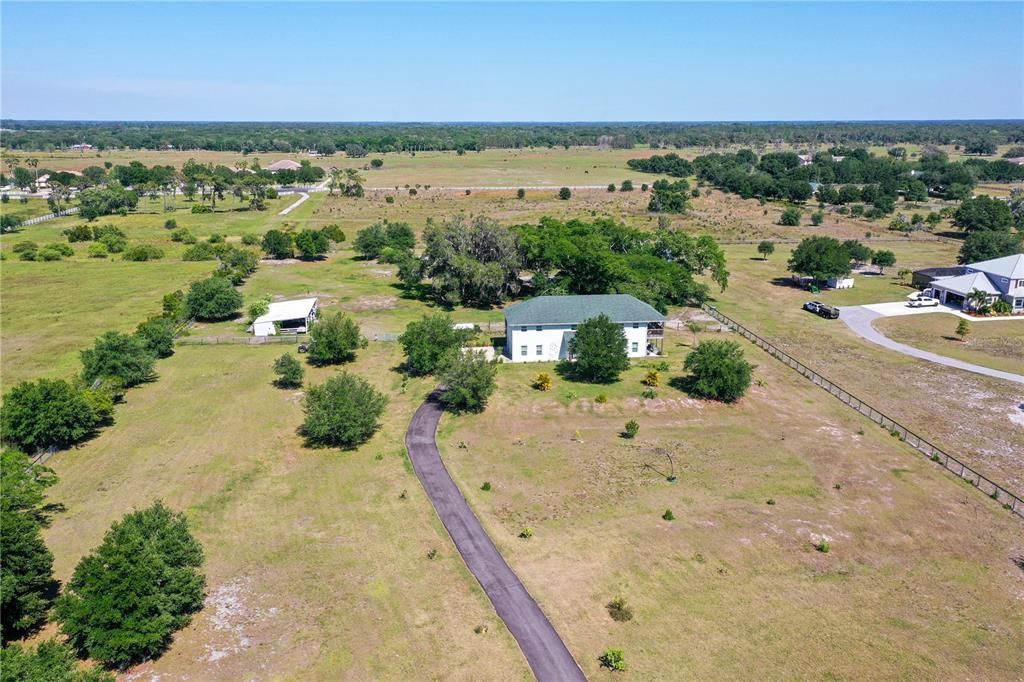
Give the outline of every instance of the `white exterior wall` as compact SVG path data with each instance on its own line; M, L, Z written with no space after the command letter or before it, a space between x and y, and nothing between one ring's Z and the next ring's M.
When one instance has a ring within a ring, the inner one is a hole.
M565 358L560 354L564 332L572 330L572 325L542 325L539 332L536 325L526 326L526 331L520 326L508 325L506 336L506 354L512 362L554 362ZM626 338L627 356L634 358L646 357L647 342L647 322L640 322L635 329L631 322L623 325ZM526 355L522 354L522 346L526 346ZM637 351L631 350L635 342ZM536 352L539 345L541 352Z
M254 336L266 336L275 335L276 333L275 327L273 322L266 322L262 323L255 323L253 326L253 332Z

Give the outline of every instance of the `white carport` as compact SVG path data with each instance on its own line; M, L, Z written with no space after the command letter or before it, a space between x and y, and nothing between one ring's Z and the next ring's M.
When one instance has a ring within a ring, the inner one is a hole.
M266 336L278 334L297 334L306 333L315 320L318 311L317 298L307 298L295 300L271 303L267 313L257 318L253 323L250 329L255 336Z

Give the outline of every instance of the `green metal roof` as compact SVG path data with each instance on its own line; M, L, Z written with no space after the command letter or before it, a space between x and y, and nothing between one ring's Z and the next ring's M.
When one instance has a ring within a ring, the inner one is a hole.
M607 294L602 295L540 296L510 306L504 310L505 319L508 324L515 325L571 324L577 324L603 314L618 323L664 321L666 318L650 305L628 294Z

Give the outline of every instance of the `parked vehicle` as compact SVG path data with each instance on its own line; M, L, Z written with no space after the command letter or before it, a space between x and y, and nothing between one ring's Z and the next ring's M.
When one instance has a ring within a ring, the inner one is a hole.
M837 307L828 305L819 301L810 301L803 304L803 309L816 314L826 319L838 319L840 315L840 311Z
M915 308L924 307L937 307L940 303L938 299L926 296L919 296L913 299L908 303L909 307Z

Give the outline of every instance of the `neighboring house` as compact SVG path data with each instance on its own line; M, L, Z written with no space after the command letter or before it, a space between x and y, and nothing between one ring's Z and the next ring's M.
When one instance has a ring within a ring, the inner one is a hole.
M300 163L290 160L284 159L275 162L266 167L266 171L275 172L282 170L291 170L296 171L302 168Z
M90 151L94 148L91 144L84 143L82 144L75 144L70 146L70 151L77 151L81 152Z
M988 294L988 304L993 303L997 300L1002 300L1011 305L1013 314L1024 314L1024 253L960 266L963 273L950 276L934 276L929 284L931 295L948 305L960 306L962 309L970 307L967 297L976 289ZM914 273L916 281L918 273Z
M567 359L571 360L570 343L580 323L603 314L622 326L626 337L626 350L629 357L637 358L660 354L662 349L665 317L650 305L626 294L605 295L541 296L505 308L506 345L505 354L513 362L549 362Z
M306 333L315 320L318 312L318 298L308 298L295 300L271 303L267 313L257 318L249 328L255 336L267 336L279 334L299 334Z
M807 166L812 164L814 159L814 154L806 154L804 155L797 155L801 166Z
M1024 165L1024 157L1013 157L1005 159L1009 163L1017 165Z

